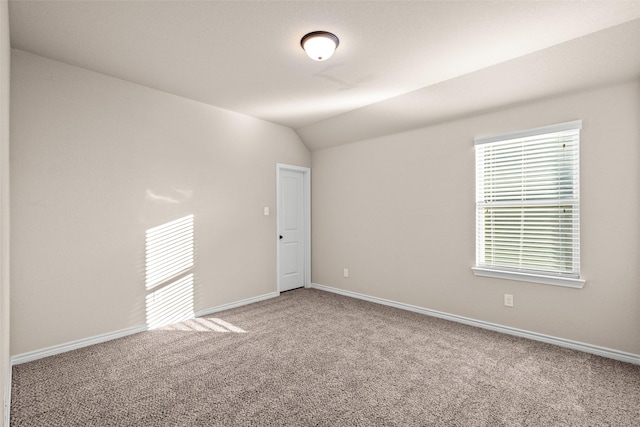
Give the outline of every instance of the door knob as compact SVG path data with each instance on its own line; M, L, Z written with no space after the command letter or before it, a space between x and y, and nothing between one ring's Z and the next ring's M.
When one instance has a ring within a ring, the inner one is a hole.
M283 236L281 235L279 235L279 239L283 239Z

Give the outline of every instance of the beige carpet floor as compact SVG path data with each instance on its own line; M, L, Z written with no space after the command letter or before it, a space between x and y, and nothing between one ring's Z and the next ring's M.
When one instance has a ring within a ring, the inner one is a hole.
M479 329L316 290L304 289L283 293L280 297L185 322L13 367L11 426L448 426L640 426L640 367L554 346Z

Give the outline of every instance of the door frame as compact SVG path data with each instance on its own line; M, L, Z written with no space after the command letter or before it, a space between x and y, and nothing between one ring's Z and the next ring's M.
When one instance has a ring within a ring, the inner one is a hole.
M304 256L304 287L309 288L311 284L311 232L310 209L311 201L310 194L311 188L310 186L311 172L310 168L277 163L276 168L276 233L275 237L276 243L276 255L277 292L280 293L281 286L280 283L280 245L279 241L280 229L280 217L281 213L279 209L280 203L280 173L285 170L299 172L303 173L303 216Z

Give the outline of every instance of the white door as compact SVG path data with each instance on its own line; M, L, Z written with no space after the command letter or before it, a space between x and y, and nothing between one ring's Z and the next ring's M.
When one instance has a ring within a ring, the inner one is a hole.
M279 292L281 292L305 286L307 274L307 244L306 215L308 215L305 199L306 182L304 170L286 169L279 165L278 172L278 273Z

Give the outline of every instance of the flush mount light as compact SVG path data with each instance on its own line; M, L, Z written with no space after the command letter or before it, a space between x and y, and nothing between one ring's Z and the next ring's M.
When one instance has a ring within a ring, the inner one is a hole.
M339 44L339 38L330 32L322 31L315 31L305 35L300 42L302 47L310 58L316 61L323 61L330 58Z

